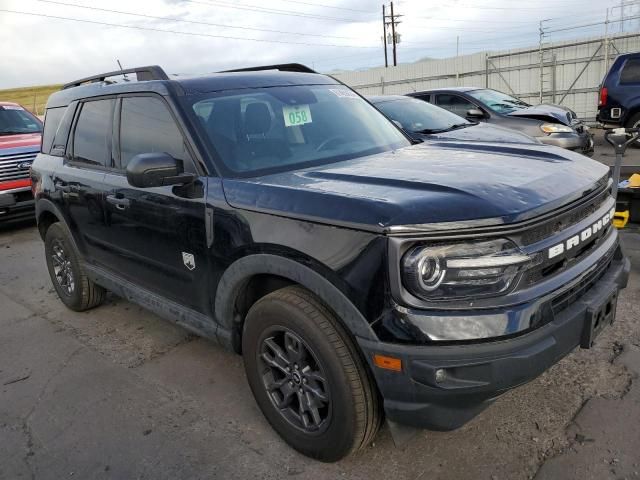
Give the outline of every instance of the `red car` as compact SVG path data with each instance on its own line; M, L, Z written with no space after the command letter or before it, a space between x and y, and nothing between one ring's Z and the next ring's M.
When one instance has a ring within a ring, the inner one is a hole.
M0 224L21 220L34 217L34 203L31 189L30 170L31 164L40 149L41 137L43 128L42 123L38 118L18 104L7 102L0 102Z

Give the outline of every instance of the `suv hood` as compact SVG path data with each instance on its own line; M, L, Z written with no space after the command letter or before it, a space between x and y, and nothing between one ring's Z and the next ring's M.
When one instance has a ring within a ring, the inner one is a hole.
M576 114L566 107L558 105L546 104L539 105L523 108L507 114L507 116L523 117L554 123L561 123L565 125L571 126L576 123L577 119Z
M223 183L226 199L233 207L324 223L384 232L388 227L486 219L495 219L490 224L512 223L536 216L564 205L601 186L608 173L608 168L579 154L554 147L539 145L505 145L486 143L457 143L449 141L436 144L423 144L360 158L317 167L247 179L225 179Z
M532 137L516 130L504 128L495 125L482 123L477 124L444 132L429 134L424 134L408 132L410 136L427 141L445 140L472 141L504 143L530 143L539 144L540 142Z

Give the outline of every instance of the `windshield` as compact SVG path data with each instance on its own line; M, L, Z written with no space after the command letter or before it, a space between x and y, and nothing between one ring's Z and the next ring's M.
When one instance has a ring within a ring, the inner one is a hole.
M354 158L408 146L410 142L392 123L351 90L341 85L311 85L239 90L217 93L195 99L191 106L212 147L221 159L225 167L237 176L251 176L300 168Z
M0 107L0 135L39 133L42 131L42 124L36 117L19 106L5 105Z
M490 109L498 113L510 113L516 110L531 106L529 104L511 96L501 92L489 89L481 89L479 90L473 90L468 92L468 94L485 104Z
M461 117L444 109L431 104L422 100L410 98L385 100L375 104L386 116L400 124L405 130L415 133L434 133L447 131L456 128L472 125L472 123Z

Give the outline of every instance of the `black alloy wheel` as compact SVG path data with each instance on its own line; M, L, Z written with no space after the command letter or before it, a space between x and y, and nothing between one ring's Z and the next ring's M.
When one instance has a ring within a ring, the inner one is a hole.
M261 366L264 387L272 402L286 420L294 426L308 433L322 432L329 424L332 411L331 406L331 398L325 374L312 349L294 332L284 327L275 327L266 332L260 349L258 362Z

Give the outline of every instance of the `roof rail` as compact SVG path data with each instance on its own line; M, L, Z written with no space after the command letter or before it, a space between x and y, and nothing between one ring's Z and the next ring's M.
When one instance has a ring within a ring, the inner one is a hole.
M131 74L135 73L137 77L137 81L162 80L168 80L169 78L162 68L156 65L149 66L126 69L105 73L84 78L63 85L62 89L72 88L87 83L103 82L107 78L127 74Z
M304 65L297 63L289 63L287 64L281 64L262 66L228 70L222 71L217 73L245 72L257 71L274 70L285 71L290 72L313 73L319 73Z

